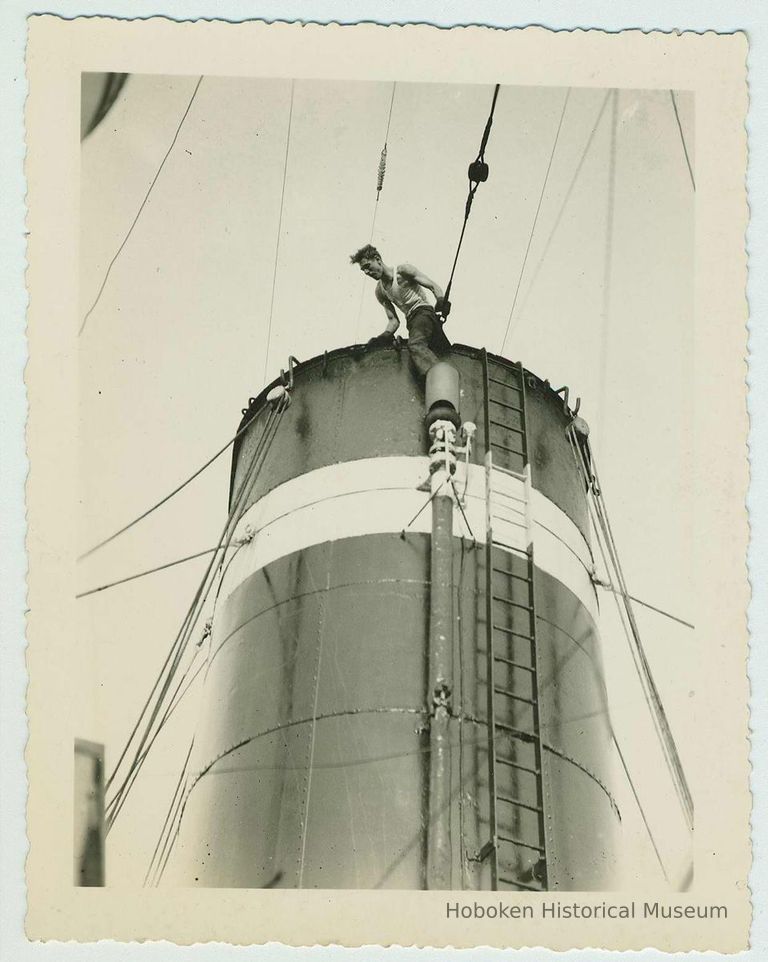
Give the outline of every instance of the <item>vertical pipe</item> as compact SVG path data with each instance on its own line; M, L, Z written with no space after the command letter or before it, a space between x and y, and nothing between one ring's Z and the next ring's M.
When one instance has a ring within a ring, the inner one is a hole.
M427 889L450 889L452 860L450 830L451 812L451 771L450 722L453 634L453 502L450 492L448 471L442 468L432 474L432 489L435 493L432 500L432 519L430 591L429 650L430 759L427 861Z

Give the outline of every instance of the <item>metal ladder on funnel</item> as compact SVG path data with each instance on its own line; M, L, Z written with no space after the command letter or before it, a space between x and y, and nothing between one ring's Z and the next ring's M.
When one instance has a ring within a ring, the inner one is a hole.
M531 501L531 479L527 442L525 371L520 363L513 369L491 361L483 351L486 502L485 588L489 822L490 836L478 856L490 862L492 887L544 892L548 886L539 706L539 693Z

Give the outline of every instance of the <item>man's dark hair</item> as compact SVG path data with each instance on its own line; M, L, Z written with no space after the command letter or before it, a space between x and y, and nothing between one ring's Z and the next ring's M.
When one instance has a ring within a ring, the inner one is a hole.
M357 252L350 256L350 264L360 264L363 259L370 259L376 257L380 257L378 250L370 244L367 244L359 249Z

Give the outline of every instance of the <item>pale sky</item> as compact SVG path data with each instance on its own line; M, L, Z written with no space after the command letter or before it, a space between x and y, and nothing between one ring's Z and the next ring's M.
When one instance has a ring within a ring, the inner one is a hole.
M603 89L572 89L504 354L582 399L581 414L589 421L604 492L631 593L689 621L696 622L690 573L693 514L690 486L692 375L695 352L693 300L693 192L669 91L619 91L615 113L615 173L612 190L610 164L614 104ZM291 86L284 80L205 78L172 153L80 339L81 363L80 434L81 488L79 552L112 533L187 477L235 432L243 405L262 388ZM297 81L295 88L267 378L275 378L291 353L302 359L378 334L385 320L370 283L348 264L348 255L369 238L392 84ZM499 352L566 90L503 86L486 155L491 177L478 190L454 284L447 334L452 340ZM475 157L493 92L488 86L397 84L389 136L387 170L373 238L388 264L409 260L442 284L446 283L465 206L467 163ZM204 559L81 600L82 686L74 706L82 737L106 743L108 766L115 760L165 657L206 563ZM81 311L86 312L172 138L198 78L131 76L107 120L82 144ZM159 512L79 565L79 591L214 545L226 515L230 459L224 457ZM674 862L681 838L675 801L646 776L660 761L610 596L603 594L601 630L614 725L663 850ZM109 839L109 883L135 884L142 878L195 723L195 689L164 731ZM698 711L689 668L700 656L694 631L637 607L644 643L688 774L696 782ZM695 172L694 98L676 91L682 127ZM641 839L634 804L618 771L614 780L629 833ZM569 196L568 191L601 108L601 119Z

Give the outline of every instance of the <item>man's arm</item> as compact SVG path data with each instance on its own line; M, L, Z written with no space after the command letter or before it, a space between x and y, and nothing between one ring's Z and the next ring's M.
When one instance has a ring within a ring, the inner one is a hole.
M377 283L375 291L376 297L380 304L383 306L388 319L384 334L394 335L400 326L400 322L393 304L386 296L381 289L381 285Z

